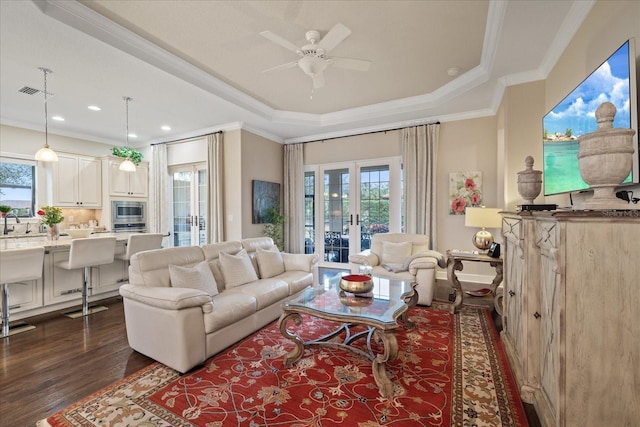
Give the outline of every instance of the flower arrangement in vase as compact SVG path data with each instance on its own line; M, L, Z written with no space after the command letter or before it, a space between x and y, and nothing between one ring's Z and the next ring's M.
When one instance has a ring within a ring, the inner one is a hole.
M40 222L48 227L47 230L47 236L49 240L57 240L59 237L59 225L64 219L61 208L52 206L44 206L36 213L41 217Z

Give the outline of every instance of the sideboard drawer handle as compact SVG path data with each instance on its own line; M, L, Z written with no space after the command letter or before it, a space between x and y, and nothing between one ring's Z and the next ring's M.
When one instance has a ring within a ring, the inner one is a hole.
M515 296L515 292L513 290L509 290L509 294L511 297Z
M537 312L535 312L533 316L537 319L538 319L542 316Z

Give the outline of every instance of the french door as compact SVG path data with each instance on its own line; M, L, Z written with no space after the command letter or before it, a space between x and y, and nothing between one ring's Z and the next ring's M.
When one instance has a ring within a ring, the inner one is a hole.
M173 246L188 246L205 244L207 232L205 219L206 217L207 171L204 164L171 167L173 195Z
M322 165L308 168L305 177L305 251L320 253L322 266L346 268L348 264L348 256L370 247L371 238L373 234L400 230L401 216L401 195L400 162L399 158Z

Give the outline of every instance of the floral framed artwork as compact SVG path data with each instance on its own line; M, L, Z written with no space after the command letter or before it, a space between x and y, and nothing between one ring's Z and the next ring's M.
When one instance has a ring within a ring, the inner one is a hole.
M474 171L472 172L454 172L450 173L449 182L450 207L449 212L450 215L464 215L467 206L475 207L482 206L482 175L481 171Z

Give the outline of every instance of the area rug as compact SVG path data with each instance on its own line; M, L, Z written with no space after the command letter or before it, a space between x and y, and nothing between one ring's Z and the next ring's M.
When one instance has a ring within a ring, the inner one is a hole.
M183 375L157 362L40 422L38 426L198 426L213 427L236 426L330 426L337 425L367 427L390 426L527 426L525 414L499 338L488 309L466 305L455 315L441 310L415 307L409 317L416 324L413 329L399 328L397 335L400 350L397 359L389 364L387 371L394 384L394 396L382 399L372 376L371 363L367 358L339 347L308 347L301 359L290 368L284 367L283 356L294 347L292 342L282 337L276 321L210 359L200 368ZM303 323L305 339L324 335L336 326L329 322L305 317Z

